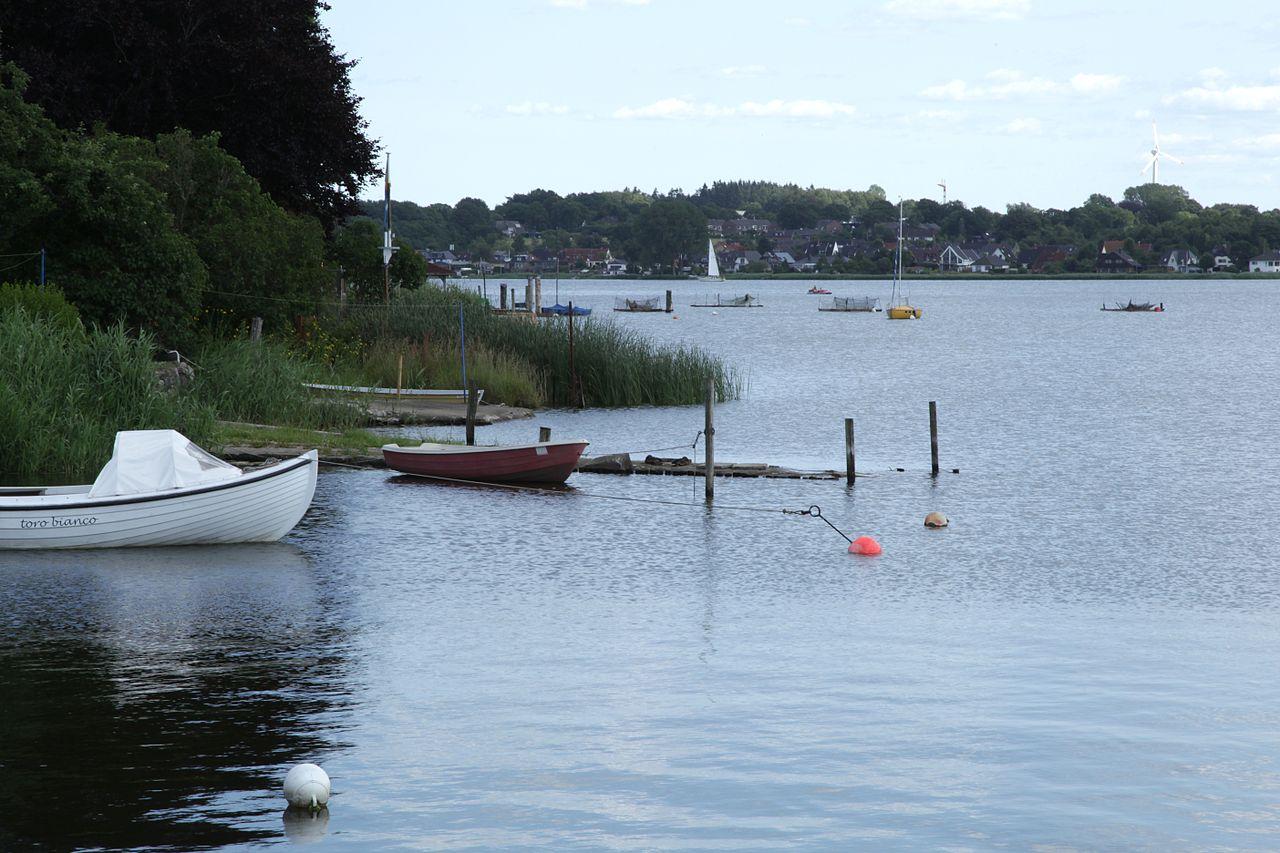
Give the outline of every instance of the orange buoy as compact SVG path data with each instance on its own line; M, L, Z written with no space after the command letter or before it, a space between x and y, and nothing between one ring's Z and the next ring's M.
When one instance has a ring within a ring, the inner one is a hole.
M882 549L880 545L873 537L863 535L857 538L850 544L848 549L849 553L867 556L873 556L882 554Z

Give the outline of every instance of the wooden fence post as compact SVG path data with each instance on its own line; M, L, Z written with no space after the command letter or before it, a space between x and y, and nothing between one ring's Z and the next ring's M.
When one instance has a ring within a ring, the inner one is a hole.
M715 398L716 394L715 379L708 378L706 384L704 436L705 440L705 498L707 503L711 503L714 498L714 438L715 432L713 423Z
M256 316L251 319L250 341L255 342L260 342L262 335L263 321L261 317Z
M466 444L473 447L475 443L475 426L477 406L478 402L477 397L477 389L474 380L470 380L468 384L466 397L467 397L466 413Z
M937 477L939 473L938 435L937 422L937 414L936 401L929 401L929 416L931 451L931 476Z
M551 428L543 426L539 428L539 435L538 439L539 443L545 443L551 441Z
M846 479L847 485L853 485L856 479L855 460L854 427L854 422L852 418L845 418L844 422L846 466Z

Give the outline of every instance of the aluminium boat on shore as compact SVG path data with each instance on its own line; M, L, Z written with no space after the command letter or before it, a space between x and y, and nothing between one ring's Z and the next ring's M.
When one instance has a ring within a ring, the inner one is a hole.
M416 402L424 404L433 403L466 405L467 391L460 389L401 389L382 387L354 386L311 383L304 383L304 387L317 391L346 395L359 398L370 398L386 401L401 398L414 398ZM477 389L477 404L483 401L484 389Z
M299 522L312 502L319 463L316 451L256 470L244 471L208 453L172 429L117 432L113 454L92 485L37 487L0 487L0 549L58 549L269 542L280 539Z
M402 447L396 444L388 444L381 447L387 467L402 473L434 479L492 483L563 483L574 470L583 451L589 444L584 440L538 442L526 445L500 446L474 446L425 443L417 447Z

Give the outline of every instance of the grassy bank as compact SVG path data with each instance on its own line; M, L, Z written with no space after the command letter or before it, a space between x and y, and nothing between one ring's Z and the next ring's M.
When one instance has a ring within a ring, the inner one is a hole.
M469 373L486 388L486 398L516 404L570 405L575 403L575 372L580 389L580 402L587 406L681 405L701 402L707 379L713 380L721 399L737 398L743 389L740 376L716 358L697 348L659 344L606 318L575 318L571 367L568 319L562 318L533 321L518 317L493 315L486 301L462 290L426 287L398 295L389 307L373 305L352 308L344 321L358 338L371 341L365 375L383 385L394 385L394 353L418 353L413 364L430 364L435 386L461 386L460 351L461 326L465 325Z
M318 448L322 454L329 452L357 453L380 447L390 441L406 446L417 446L421 441L399 437L394 439L363 429L347 429L339 431L310 429L295 427L282 427L236 422L217 422L211 441L211 447L216 451L230 447L251 447L255 448L286 447Z
M80 327L35 317L20 308L0 312L0 473L61 478L92 478L110 456L117 430L164 428L176 428L198 443L208 441L214 429L213 408L188 395L168 396L159 390L152 361L154 343L148 335L132 337L119 328L86 331Z

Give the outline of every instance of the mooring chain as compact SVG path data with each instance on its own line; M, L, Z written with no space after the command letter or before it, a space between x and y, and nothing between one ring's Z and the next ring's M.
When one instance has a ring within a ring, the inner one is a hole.
M784 509L781 510L783 514L794 515L801 515L819 518L852 545L852 540L835 526L832 522L823 515L820 506L816 505L812 505L805 509L798 510Z

